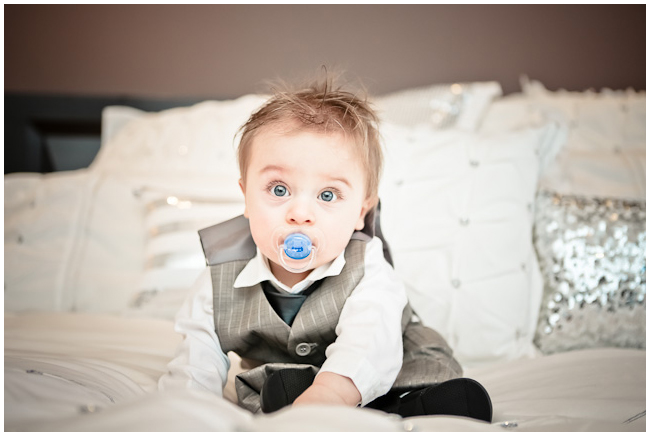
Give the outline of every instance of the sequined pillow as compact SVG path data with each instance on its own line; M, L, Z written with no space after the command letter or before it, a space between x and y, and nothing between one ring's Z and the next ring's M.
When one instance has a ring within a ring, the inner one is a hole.
M535 219L535 244L545 284L542 302L534 342L542 352L548 354L575 349L602 347L625 347L645 349L646 305L645 260L646 239L645 222L645 201L628 201L616 199L590 198L542 192L537 195Z

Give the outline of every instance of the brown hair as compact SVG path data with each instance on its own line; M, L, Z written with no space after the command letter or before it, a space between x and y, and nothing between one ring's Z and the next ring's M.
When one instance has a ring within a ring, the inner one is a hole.
M272 96L262 107L252 114L248 120L239 130L241 134L238 150L238 160L242 179L245 183L246 174L252 142L261 128L294 122L298 129L311 130L327 134L328 133L340 132L353 138L367 176L366 196L376 201L383 160L378 126L379 120L365 93L361 97L354 93L332 85L333 78L330 76L324 80L317 81L302 87L293 89L286 85L276 87Z

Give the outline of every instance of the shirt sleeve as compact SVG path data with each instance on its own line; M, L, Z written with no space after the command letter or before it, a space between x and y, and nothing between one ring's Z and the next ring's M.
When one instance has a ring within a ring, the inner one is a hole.
M208 267L200 275L176 317L175 324L175 331L183 336L183 340L179 345L175 357L167 366L168 372L159 379L159 390L188 389L200 389L209 391L221 396L226 383L230 362L226 354L222 350L214 327L211 277Z
M388 392L393 384L402 366L403 350L401 321L403 310L407 303L407 298L404 286L391 266L384 258L382 241L375 237L366 245L364 276L348 298L344 306L336 330L337 340L326 349L326 360L321 368L321 372L332 372L350 378L358 389L362 398L361 405L365 405L376 398Z

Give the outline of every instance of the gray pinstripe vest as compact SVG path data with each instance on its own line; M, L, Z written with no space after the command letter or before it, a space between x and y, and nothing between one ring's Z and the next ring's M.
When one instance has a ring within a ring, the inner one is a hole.
M287 325L272 308L259 284L248 288L234 288L235 279L257 252L246 218L241 216L199 232L207 263L210 268L213 287L214 319L215 329L224 352L233 351L249 363L252 369L235 377L239 404L255 413L260 410L259 394L266 378L275 370L288 367L310 367L316 373L324 361L326 348L336 340L335 328L346 300L364 275L365 246L370 236L360 232L354 233L345 251L345 265L339 276L325 278L319 288L306 298L291 326ZM408 304L404 310L402 324L404 335L404 359L402 368L392 389L407 390L441 382L461 375L462 371L445 341L438 333L413 321L411 308ZM365 226L374 233L374 224Z

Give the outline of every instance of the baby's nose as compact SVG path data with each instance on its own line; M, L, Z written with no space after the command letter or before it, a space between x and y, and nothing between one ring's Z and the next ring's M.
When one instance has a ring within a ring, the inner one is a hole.
M313 223L314 220L313 211L308 201L295 200L292 203L288 211L287 216L287 221L292 224L301 225Z

